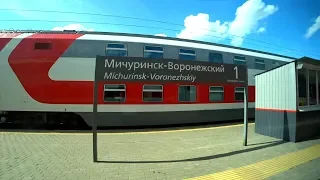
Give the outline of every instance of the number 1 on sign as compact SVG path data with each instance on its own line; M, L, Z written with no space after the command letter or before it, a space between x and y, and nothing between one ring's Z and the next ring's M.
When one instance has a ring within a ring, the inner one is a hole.
M236 79L238 79L238 69L237 65L234 69L236 72Z

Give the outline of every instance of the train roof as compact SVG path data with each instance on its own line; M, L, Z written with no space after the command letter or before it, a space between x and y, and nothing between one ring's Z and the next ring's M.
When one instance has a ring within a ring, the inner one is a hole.
M172 37L167 37L151 35L142 34L128 33L111 32L91 31L84 31L66 30L62 31L44 30L2 30L4 31L0 31L2 33L33 33L54 34L84 34L101 35L105 35L126 36L135 37L152 38L161 39L178 41L183 42L188 42L201 44L217 46L242 50L258 53L276 56L289 59L296 60L297 58L268 52L256 50L245 48L228 45L221 44L196 40L184 39Z

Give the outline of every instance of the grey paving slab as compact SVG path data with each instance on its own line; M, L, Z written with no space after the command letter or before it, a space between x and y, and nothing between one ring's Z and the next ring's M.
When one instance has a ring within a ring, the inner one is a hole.
M181 179L209 174L243 166L249 164L272 158L320 143L319 139L297 143L292 143L284 142L274 138L260 135L254 133L254 126L249 125L249 146L246 147L242 146L242 138L243 126L194 131L163 133L139 134L113 134L99 133L98 136L99 163L92 163L92 135L87 133L77 134L56 134L0 133L0 140L1 144L0 155L0 179L28 179L32 178L37 179L140 179Z

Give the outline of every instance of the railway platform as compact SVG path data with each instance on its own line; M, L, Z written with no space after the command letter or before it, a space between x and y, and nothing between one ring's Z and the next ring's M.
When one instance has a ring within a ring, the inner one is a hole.
M297 143L288 142L254 133L254 123L249 123L248 146L243 146L243 124L221 125L214 127L202 127L187 129L135 132L119 132L99 131L98 136L98 163L93 163L92 152L92 132L44 132L40 131L34 132L15 132L1 129L0 136L1 147L0 152L0 179L7 180L59 179L140 179L251 179L255 180L260 179L289 179L320 180L320 138Z

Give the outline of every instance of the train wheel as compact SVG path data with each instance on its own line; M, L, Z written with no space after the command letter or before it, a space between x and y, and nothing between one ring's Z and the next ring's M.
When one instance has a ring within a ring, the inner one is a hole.
M7 118L3 116L1 117L0 118L0 123L4 124L5 123L7 122Z

